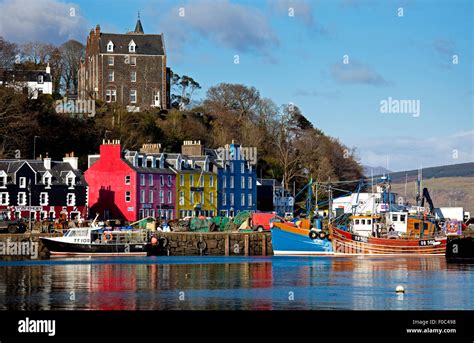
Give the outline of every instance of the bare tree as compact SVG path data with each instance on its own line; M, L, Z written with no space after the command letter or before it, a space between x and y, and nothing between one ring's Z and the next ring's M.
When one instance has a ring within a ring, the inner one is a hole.
M78 72L80 61L84 53L84 45L76 40L69 40L60 47L62 57L63 65L63 71L62 75L64 83L65 91L75 94L77 93L78 81Z
M5 40L4 39L4 38L0 36L0 69L9 69L13 66L16 61L17 57L18 54L19 56L19 51L18 46L14 43L9 42Z

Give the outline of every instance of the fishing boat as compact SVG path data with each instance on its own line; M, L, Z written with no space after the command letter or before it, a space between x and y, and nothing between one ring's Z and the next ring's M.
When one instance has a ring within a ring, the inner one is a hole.
M470 264L474 263L474 232L471 230L464 232L463 236L454 236L449 238L447 243L446 250L446 261L449 263L465 263Z
M307 227L298 227L298 225L292 225L289 223L274 223L271 230L272 236L272 242L274 255L333 255L333 249L329 236L325 234L322 230L311 229Z
M81 228L71 228L61 237L40 237L42 242L53 256L82 256L86 255L91 256L146 256L150 246L147 240L148 236L145 230L122 229L112 230L99 226L92 226Z

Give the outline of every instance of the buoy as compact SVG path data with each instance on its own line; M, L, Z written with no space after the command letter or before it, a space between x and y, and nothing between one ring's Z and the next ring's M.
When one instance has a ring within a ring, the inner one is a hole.
M399 285L396 287L396 293L405 293L405 290L403 286Z
M151 240L151 244L153 245L155 245L159 242L158 241L156 237L152 237Z

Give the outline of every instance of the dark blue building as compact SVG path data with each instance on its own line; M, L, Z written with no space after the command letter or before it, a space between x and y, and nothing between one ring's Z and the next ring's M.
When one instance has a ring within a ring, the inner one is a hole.
M241 211L248 211L255 212L257 200L256 174L255 161L250 158L252 155L246 149L252 148L243 148L238 144L233 143L225 145L225 148L221 148L216 151L216 156L215 165L217 166L218 214L222 216L235 216Z

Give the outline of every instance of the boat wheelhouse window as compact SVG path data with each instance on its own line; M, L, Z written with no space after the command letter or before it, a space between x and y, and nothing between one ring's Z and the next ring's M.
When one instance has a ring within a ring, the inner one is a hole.
M359 219L356 219L355 222L356 225L359 225Z
M405 222L406 220L406 215L400 215L400 220L401 222Z
M393 214L392 217L392 221L397 221L397 219L398 219L396 214Z
M370 219L368 219L367 222L368 225L371 225L372 224Z
M365 225L366 224L366 220L364 219L362 219L361 222L362 225Z

